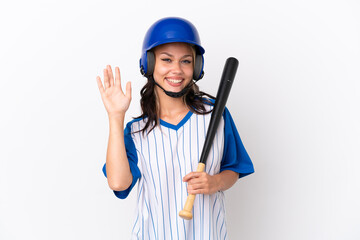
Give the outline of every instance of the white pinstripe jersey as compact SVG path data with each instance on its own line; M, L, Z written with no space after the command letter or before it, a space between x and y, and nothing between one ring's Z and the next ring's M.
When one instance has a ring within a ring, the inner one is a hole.
M138 180L137 195L137 206L135 220L132 231L132 239L228 239L225 218L224 193L220 192L210 195L197 194L194 204L192 220L185 220L179 217L178 213L183 207L187 197L187 183L181 181L185 175L196 170L198 164L210 119L211 114L203 115L195 114L189 111L182 121L175 126L160 119L160 125L156 127L148 134L143 135L139 130L143 129L146 122L142 119L137 119L128 123L125 130L125 140L128 158L133 177L133 182L129 189L121 192L115 192L116 197L125 198ZM222 117L208 157L205 170L208 174L213 175L227 169L239 172L241 177L254 172L251 161L242 145L241 140L237 144L242 155L235 161L231 159L227 160L224 150L229 151L228 158L233 158L233 152L240 151L231 147L236 140L228 139L229 132L237 132L236 128L225 130L230 127L234 128L236 126L224 126L228 121ZM227 108L223 116L227 115L232 120ZM208 110L211 106L205 105ZM106 176L105 165L103 169Z

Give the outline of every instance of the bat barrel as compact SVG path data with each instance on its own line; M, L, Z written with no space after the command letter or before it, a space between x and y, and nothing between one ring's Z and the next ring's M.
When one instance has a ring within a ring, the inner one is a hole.
M217 93L215 103L213 110L211 119L208 128L208 130L203 149L199 162L205 164L215 135L217 130L217 127L219 123L221 118L231 89L236 73L239 63L237 59L233 57L229 57L226 61Z

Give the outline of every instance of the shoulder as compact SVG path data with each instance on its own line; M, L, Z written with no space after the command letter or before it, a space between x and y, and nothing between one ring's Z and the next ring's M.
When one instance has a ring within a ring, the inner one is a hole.
M143 128L143 127L146 123L146 121L147 117L137 117L139 118L134 118L134 119L128 122L127 123L125 129L125 133L129 133L134 131L138 131L138 130Z
M126 126L130 126L135 123L137 123L141 121L144 121L148 118L146 117L136 117L138 118L133 118L131 121L127 122Z

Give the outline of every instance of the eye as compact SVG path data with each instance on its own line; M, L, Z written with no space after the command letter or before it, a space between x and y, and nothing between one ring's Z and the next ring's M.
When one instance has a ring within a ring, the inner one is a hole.
M182 62L186 64L191 64L193 62L190 60L183 60Z
M166 58L162 58L161 60L165 62L169 62L170 64L171 60L172 59Z

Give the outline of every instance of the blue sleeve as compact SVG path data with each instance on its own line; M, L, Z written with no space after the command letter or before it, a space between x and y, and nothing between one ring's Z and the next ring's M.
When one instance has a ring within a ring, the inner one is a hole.
M138 161L137 152L135 146L135 145L131 136L131 126L132 122L129 122L126 126L125 130L124 131L124 136L125 146L131 172L133 176L133 179L131 184L128 189L127 189L123 191L113 191L117 198L124 199L127 197L141 175L140 171L137 165ZM102 170L105 176L106 178L107 176L106 169L106 165L105 163L102 169Z
M222 161L221 163L220 172L226 170L231 170L235 172L239 173L239 178L243 177L250 174L254 172L254 168L251 160L243 145L240 137L234 122L227 108L226 107L223 114L224 122L224 149Z

